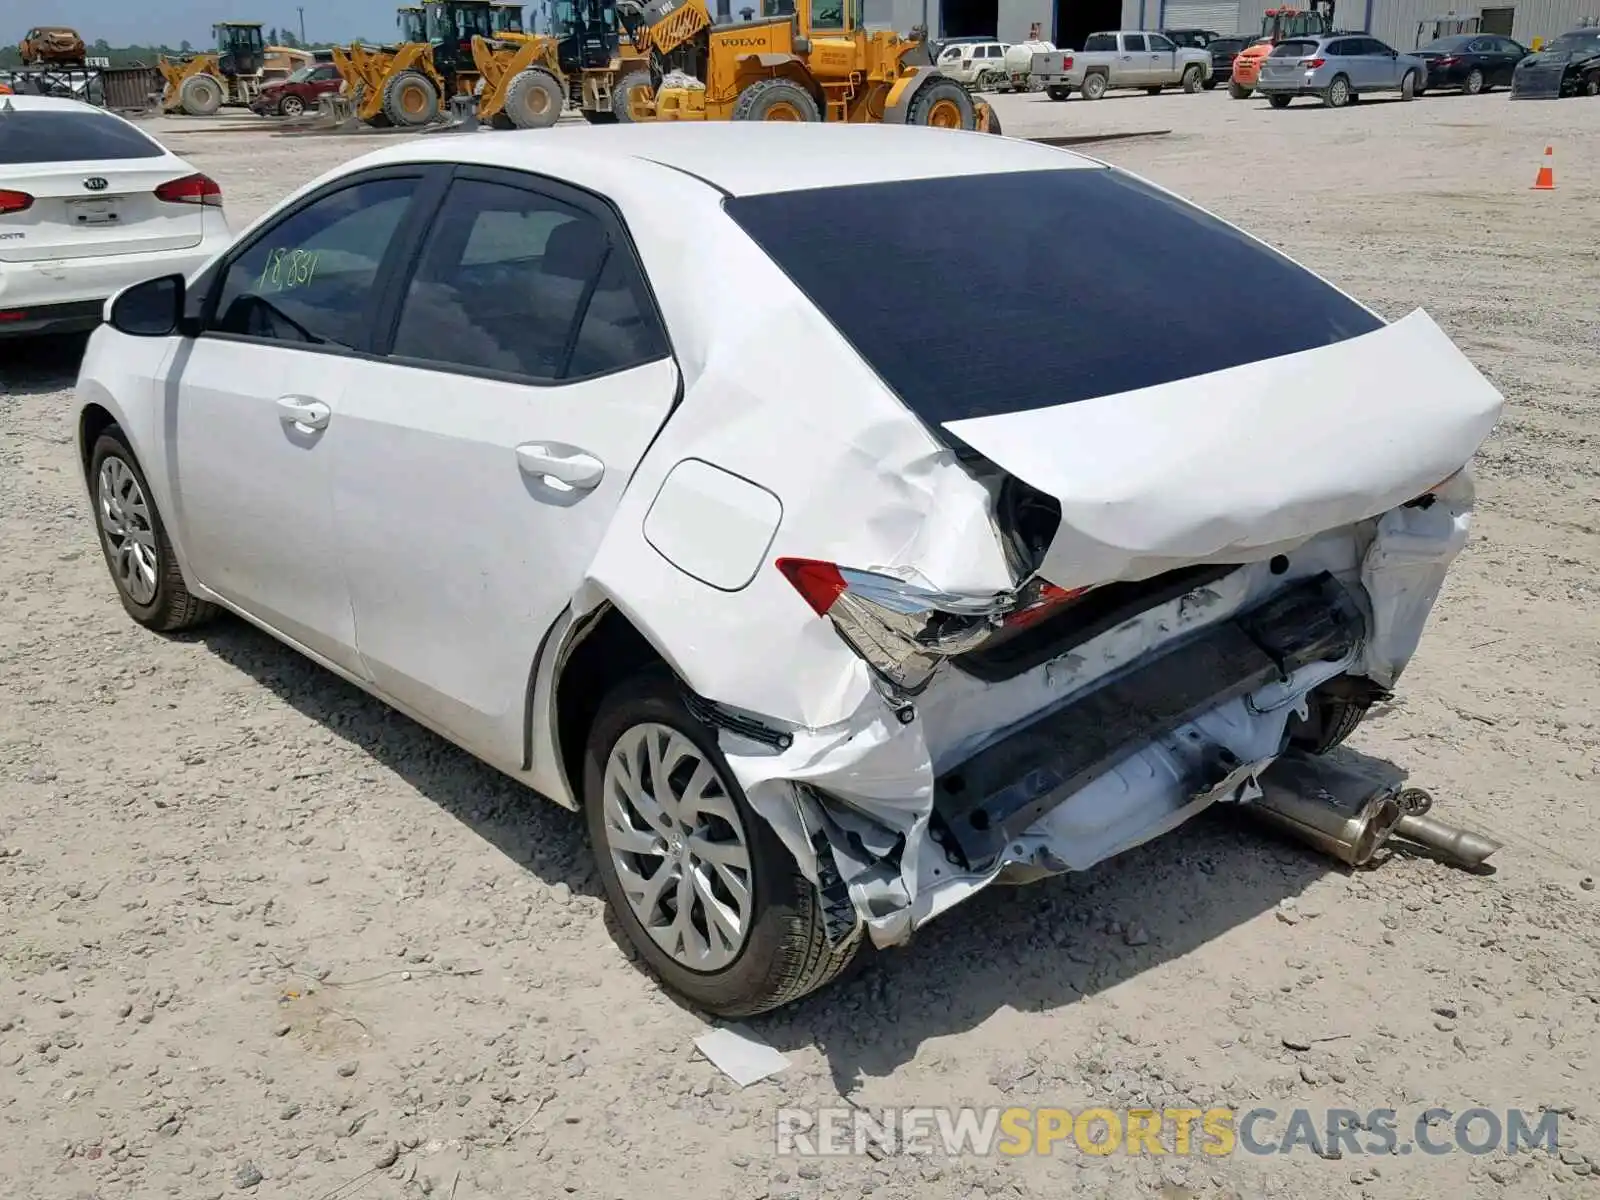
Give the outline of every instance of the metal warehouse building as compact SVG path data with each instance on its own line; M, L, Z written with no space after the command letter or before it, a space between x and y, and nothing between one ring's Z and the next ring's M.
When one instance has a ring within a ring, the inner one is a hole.
M1259 31L1263 10L1283 2L1293 7L1309 7L1293 0L864 0L865 23L905 30L922 23L933 37L992 36L1007 43L1025 40L1036 23L1045 38L1062 47L1080 48L1088 33L1117 29L1201 28L1226 33ZM1501 33L1529 44L1535 37L1551 38L1600 16L1600 0L1517 0L1500 7L1471 8L1458 5L1453 10L1461 16L1481 15L1485 32ZM1452 12L1450 0L1337 0L1335 28L1369 32L1400 51L1415 48L1419 23Z

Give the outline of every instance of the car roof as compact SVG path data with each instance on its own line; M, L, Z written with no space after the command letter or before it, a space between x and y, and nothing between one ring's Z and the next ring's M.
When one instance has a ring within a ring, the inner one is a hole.
M19 111L29 111L48 110L83 113L91 115L117 119L114 115L98 107L79 100L68 98L18 94L13 94L0 97L0 120L4 120L3 111L7 103Z
M349 170L394 162L452 162L506 167L557 176L590 174L584 167L613 168L631 162L675 169L732 196L744 196L925 178L1028 171L1104 167L1095 159L1038 143L990 135L898 125L767 122L666 122L595 127L579 126L423 140L381 150L347 165Z

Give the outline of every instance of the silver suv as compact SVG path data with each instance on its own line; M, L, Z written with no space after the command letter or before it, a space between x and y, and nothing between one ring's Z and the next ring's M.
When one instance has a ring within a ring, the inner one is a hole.
M1375 38L1364 34L1346 34L1284 41L1277 45L1263 62L1257 88L1275 108L1284 108L1297 96L1317 96L1326 107L1342 107L1367 93L1399 91L1402 99L1409 100L1426 84L1426 64L1414 55L1402 54Z

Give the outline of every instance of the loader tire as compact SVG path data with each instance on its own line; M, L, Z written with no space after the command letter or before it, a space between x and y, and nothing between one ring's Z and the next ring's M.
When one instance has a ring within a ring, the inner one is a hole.
M651 119L648 102L653 99L653 89L649 72L645 70L639 70L624 76L612 91L612 112L607 116L619 123L635 123ZM645 101L645 107L638 107L639 101Z
M1232 99L1248 99L1252 94L1254 89L1249 87L1244 86L1236 82L1230 81L1229 86L1229 94Z
M359 114L365 101L366 89L364 84L358 84L349 97L353 113ZM392 127L388 117L380 110L365 122L370 128L388 128Z
M906 124L948 129L975 130L977 126L976 111L971 95L958 82L949 79L935 78L922 85L911 98L906 111Z
M541 68L531 68L521 72L511 80L506 92L504 114L516 129L536 129L547 128L558 121L563 111L565 96L561 85L549 71Z
M382 110L392 125L405 128L417 128L433 123L440 114L440 99L438 91L430 79L420 71L406 70L396 74L384 84Z
M816 101L805 88L788 79L762 79L745 88L739 95L731 117L737 121L768 121L819 122L822 118Z
M179 91L179 101L182 111L189 116L202 117L215 115L221 107L224 97L223 86L210 74L196 74L183 81Z
M589 109L582 109L582 115L587 122L592 125L601 125L617 123L618 117L614 112Z

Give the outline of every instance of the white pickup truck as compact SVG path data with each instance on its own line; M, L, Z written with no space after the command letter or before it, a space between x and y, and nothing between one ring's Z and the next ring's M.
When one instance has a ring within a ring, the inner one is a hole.
M1099 100L1109 89L1142 89L1157 95L1164 87L1181 86L1185 92L1200 92L1211 70L1211 60L1206 50L1180 47L1164 35L1150 31L1121 31L1090 34L1082 51L1060 51L1036 53L1029 72L1035 87L1042 85L1051 100L1064 100L1077 91L1087 100Z

